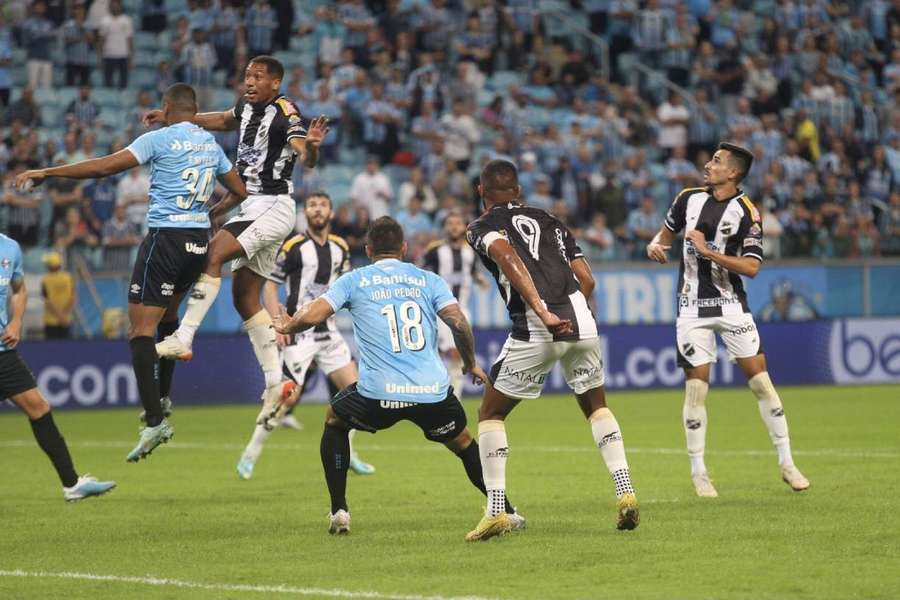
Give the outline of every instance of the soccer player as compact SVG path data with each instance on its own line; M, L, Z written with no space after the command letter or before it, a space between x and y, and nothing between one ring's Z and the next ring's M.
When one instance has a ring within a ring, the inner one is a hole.
M795 491L805 490L811 485L793 463L786 419L781 401L769 377L758 331L749 308L741 276L755 277L762 265L762 228L759 211L737 185L748 175L753 159L751 151L724 141L704 168L704 187L684 189L675 199L660 230L647 246L647 256L663 265L676 234L685 229L678 285L678 314L676 328L678 363L685 370L686 388L683 418L693 481L698 497L716 497L717 493L710 480L704 460L707 419L705 402L709 386L710 365L716 361L716 333L721 337L730 359L736 361L748 379L748 385L758 401L760 413L777 452L783 480Z
M275 260L282 243L293 231L296 220L296 206L291 194L293 190L291 176L296 156L300 155L307 168L317 165L319 145L327 132L327 118L313 119L308 131L304 128L297 105L279 92L284 70L280 62L269 56L256 56L245 70L246 95L230 111L195 114L193 122L208 130L240 130L240 141L237 151L237 168L250 193L238 215L229 220L210 242L207 266L193 288L184 317L178 329L155 347L161 357L188 360L193 356L191 348L195 333L217 296L221 283L221 273L224 263L232 260L232 289L235 308L240 315L265 378L264 406L275 407L283 401L281 363L270 316L261 303L260 296L265 283L275 266ZM149 124L159 121L158 111L151 111L146 119Z
M4 234L0 234L0 400L8 398L28 416L35 440L51 461L63 486L63 494L66 501L76 501L90 496L101 495L116 487L113 481L100 481L89 475L78 476L65 442L54 421L50 406L39 391L33 375L15 348L20 341L22 322L26 310L27 294L24 278L21 248L17 242Z
M206 204L213 192L216 180L220 181L238 202L246 196L245 186L230 162L211 134L192 123L197 109L195 91L187 84L174 84L164 93L162 110L166 127L142 135L126 148L113 154L72 164L25 172L16 177L19 187L26 188L49 177L81 179L101 178L150 163L151 171L148 217L149 231L139 249L128 291L129 343L146 425L141 431L139 442L126 459L136 463L173 436L174 430L167 420L161 397L168 397L175 362L157 356L154 336L173 331L177 327L178 307L184 295L201 272L206 261L210 222ZM211 211L214 217L227 208L218 205Z
M391 217L382 217L373 222L367 235L366 252L374 264L345 273L323 295L302 307L289 319L284 315L275 319L276 331L286 335L302 332L325 322L340 308L349 308L360 353L359 380L332 397L321 441L321 457L331 500L330 533L349 533L350 517L346 499L346 479L350 455L348 431L352 428L373 433L389 428L401 420L408 420L420 427L428 440L442 443L460 458L472 484L485 494L478 447L466 427L466 414L450 386L447 371L439 355L436 343L438 317L450 327L462 358L464 373L471 373L476 384L483 382L487 376L475 362L474 341L470 325L445 282L433 273L402 261L407 249L402 228ZM507 501L505 507L513 527L524 527L524 520Z
M284 244L276 260L274 269L264 287L263 296L265 306L271 316L279 315L278 287L285 284L287 290L287 312L290 316L301 306L318 298L343 273L350 270L349 247L343 239L331 233L332 203L327 193L318 191L306 196L304 208L307 224L307 233L294 236ZM349 349L332 317L307 332L292 336L277 335L276 341L283 350L283 370L300 389L305 384L306 375L313 360L338 389L343 389L358 380L357 369ZM261 415L252 437L237 466L238 475L243 479L250 479L265 442L271 434L274 424L269 414ZM350 468L357 474L371 474L376 470L351 452ZM298 398L302 390L297 388L287 402Z
M461 309L468 317L468 307L473 281L477 281L481 284L487 284L477 273L477 260L474 252L465 242L466 221L460 212L451 212L445 217L443 225L445 239L433 242L426 250L423 260L423 267L439 275L450 287L453 294L457 299ZM452 333L443 322L438 322L439 349L449 364L450 384L462 396L464 376L462 370L462 360L453 343Z
M594 288L593 272L569 230L558 220L544 210L521 205L517 168L508 160L491 160L482 170L478 189L487 211L467 227L467 239L496 281L507 306L513 324L511 333L492 368L479 411L479 444L488 500L485 514L475 529L466 536L467 541L482 540L508 532L512 525L503 510L506 486L505 475L509 447L504 420L521 400L539 398L546 376L557 362L561 363L567 383L574 392L580 408L589 422L594 439L613 479L617 498L617 528L634 529L639 524L639 508L631 482L620 427L605 401L603 365L595 317L586 303Z

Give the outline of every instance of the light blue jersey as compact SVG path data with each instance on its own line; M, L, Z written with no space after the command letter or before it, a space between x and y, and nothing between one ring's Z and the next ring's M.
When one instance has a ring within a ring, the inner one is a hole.
M9 323L9 304L11 293L11 285L13 281L20 280L24 277L22 253L19 245L14 239L0 233L0 331L4 330ZM0 351L10 350L6 345L0 342Z
M360 353L358 392L364 397L376 400L393 400L417 403L438 403L446 398L449 385L448 373L439 355L437 341L437 312L457 302L446 283L434 273L395 259L386 259L345 274L336 280L329 290L322 296L336 311L347 307L352 317L354 333Z
M224 174L231 170L232 165L222 149L209 132L189 122L182 122L143 134L127 147L141 165L149 162L151 166L148 218L148 227L173 228L206 228L210 225L205 204L215 188L217 176Z

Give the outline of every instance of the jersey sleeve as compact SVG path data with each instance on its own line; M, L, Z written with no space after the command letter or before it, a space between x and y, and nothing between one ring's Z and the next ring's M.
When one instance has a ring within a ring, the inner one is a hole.
M688 194L682 191L676 198L668 210L664 223L667 228L674 233L680 232L686 226L686 211Z
M217 166L216 171L217 175L223 175L232 170L233 165L225 153L222 147L217 142L216 146L217 150Z
M454 297L447 283L441 278L435 274L429 273L428 275L431 292L431 297L432 305L436 313L452 304L457 304L458 300Z
M145 133L133 141L126 149L134 155L139 164L143 165L153 159L155 155L162 130L158 130Z
M284 283L287 277L287 274L296 271L298 266L299 254L296 249L296 245L288 247L284 245L276 257L275 264L271 273L267 278L280 284Z
M21 280L24 276L22 251L20 245L15 241L15 250L13 258L12 281Z
M749 199L744 196L741 200L745 210L740 229L742 233L741 248L741 255L752 257L763 262L764 253L763 255L762 239L763 235L761 219L759 212Z
M350 271L338 278L331 286L327 292L319 297L322 298L330 304L335 313L341 309L350 305L351 294L353 287L353 277L355 272Z
M489 258L488 250L491 244L499 239L508 239L507 233L504 227L487 216L478 219L469 225L466 235L467 241L476 252L484 256Z
M283 97L275 101L286 121L286 137L287 141L296 138L301 139L305 139L307 134L307 129L304 125L299 109L296 104L287 98Z
M562 226L564 248L566 259L570 262L580 258L584 258L584 254L568 227Z

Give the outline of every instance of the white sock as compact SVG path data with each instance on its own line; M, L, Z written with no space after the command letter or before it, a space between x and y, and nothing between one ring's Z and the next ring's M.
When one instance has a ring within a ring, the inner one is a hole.
M619 426L612 412L607 408L599 408L589 418L590 424L594 440L600 450L603 459L615 484L615 491L617 498L626 493L635 493L630 480L630 475L621 434Z
M486 516L494 517L505 512L505 491L506 485L505 474L508 451L508 445L504 422L499 420L487 420L479 423L479 449L485 486L488 494Z
M683 424L685 431L688 455L690 460L692 477L707 472L704 460L706 432L708 423L705 402L706 396L708 392L709 384L699 379L687 379L685 386L685 400L683 408Z
M243 323L242 327L248 333L255 355L264 374L266 389L282 383L282 366L276 341L275 333L269 313L264 309Z
M788 428L781 401L775 389L767 372L762 372L750 379L748 384L758 401L760 414L768 430L769 434L778 454L779 465L784 466L793 465Z
M255 462L262 452L264 444L272 433L271 431L267 431L263 426L257 425L254 430L252 437L245 450L243 456Z
M190 292L185 314L179 326L174 335L184 344L190 347L196 332L216 298L221 285L221 278L212 277L202 273Z

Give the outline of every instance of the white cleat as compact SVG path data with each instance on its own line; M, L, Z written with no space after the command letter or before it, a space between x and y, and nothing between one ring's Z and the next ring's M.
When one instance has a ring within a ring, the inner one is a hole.
M155 345L157 355L161 358L176 360L188 361L192 359L193 355L191 347L183 343L175 334L171 334Z
M350 533L350 513L342 509L334 513L329 515L330 521L329 534L339 534L341 535Z
M526 520L524 516L520 514L517 511L513 513L507 513L507 515L511 524L511 531L524 530L526 527Z
M692 480L694 484L697 495L700 497L714 498L718 496L717 492L712 483L712 482L707 473L692 475Z
M810 487L810 481L793 465L786 465L781 468L782 477L783 481L789 485L793 490L798 492L806 490Z
M286 416L286 412L290 407L286 402L298 385L292 381L286 381L266 388L262 396L263 406L257 418L256 423L262 426L268 431L273 431L278 423Z
M283 428L299 431L303 430L303 425L299 422L293 414L287 414L281 421L280 426Z

